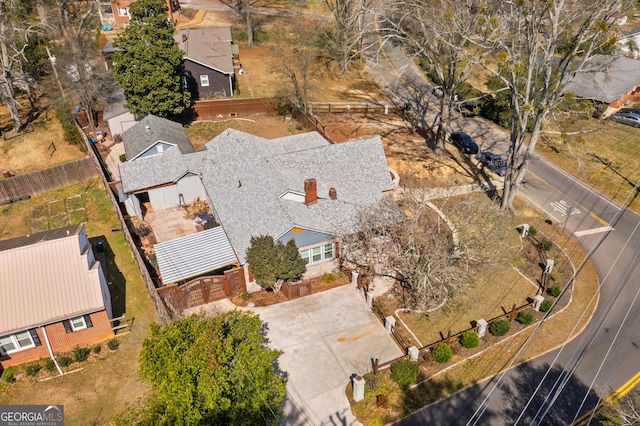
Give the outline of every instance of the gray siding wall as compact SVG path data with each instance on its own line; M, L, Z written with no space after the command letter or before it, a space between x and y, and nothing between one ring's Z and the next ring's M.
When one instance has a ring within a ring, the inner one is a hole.
M153 189L148 191L150 201L154 210L159 210L176 207L194 201L199 197L202 200L208 200L203 186L199 176L194 174L189 173L174 185Z
M184 65L185 67L185 75L187 82L187 87L192 95L193 99L199 99L215 94L220 94L223 90L227 98L233 95L232 79L230 76L188 60L186 60ZM209 86L203 87L200 84L200 75L207 75L209 78Z
M306 230L302 232L294 232L290 231L286 233L281 237L277 240L285 244L290 240L294 239L298 248L301 248L309 246L314 246L334 239L330 234Z

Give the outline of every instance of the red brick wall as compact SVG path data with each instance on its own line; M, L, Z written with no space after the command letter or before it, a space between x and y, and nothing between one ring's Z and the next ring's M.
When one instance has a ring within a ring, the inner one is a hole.
M45 326L46 331L54 354L69 351L78 346L86 346L113 338L114 334L107 313L103 310L90 315L93 327L77 331L67 334L61 321L59 322ZM43 345L22 351L15 352L3 357L0 361L0 365L4 368L10 366L32 361L49 356L44 336L41 329L37 328L37 333Z

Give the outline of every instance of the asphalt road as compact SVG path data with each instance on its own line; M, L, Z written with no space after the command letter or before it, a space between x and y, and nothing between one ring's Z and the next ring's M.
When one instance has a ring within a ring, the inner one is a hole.
M591 256L601 283L600 301L593 319L581 335L561 349L508 371L500 382L495 378L467 389L445 400L421 410L401 421L400 425L451 424L527 424L566 425L596 405L601 396L620 387L640 370L640 330L636 327L640 311L640 305L636 298L640 284L640 273L636 268L640 243L639 217L615 204L593 189L541 158L535 158L531 162L525 183L520 194L536 205L575 238ZM428 86L403 55L399 47L387 46L382 53L372 60L372 69L380 68L377 75L399 103L410 102L414 111L428 124L435 115L435 103ZM507 133L479 118L458 120L453 126L464 130L473 136L483 149L507 153ZM559 376L563 384L558 390L555 381ZM631 192L632 186L624 186L620 191ZM394 73L387 72L390 64L396 69ZM555 402L550 405L547 396ZM387 66L386 75L381 69Z

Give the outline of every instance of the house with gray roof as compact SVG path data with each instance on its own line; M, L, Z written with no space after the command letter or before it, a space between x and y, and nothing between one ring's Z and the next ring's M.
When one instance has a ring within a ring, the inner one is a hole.
M565 86L565 92L573 93L577 98L589 99L601 103L610 104L618 100L622 100L628 97L640 96L640 61L623 56L595 55L582 65L581 70L573 75L571 81Z
M378 203L393 186L389 169L379 135L338 144L331 144L316 132L302 134L269 140L229 128L207 143L201 151L184 154L173 148L161 156L154 156L120 164L122 184L122 198L129 214L142 217L142 209L135 207L146 200L162 200L158 206L170 198L193 187L192 193L202 191L224 233L225 241L219 241L219 249L225 256L209 255L210 258L220 257L228 264L228 252L232 251L239 265L246 264L246 252L252 236L269 235L276 241L286 242L293 239L308 264L306 277L315 276L334 269L337 265L336 234L357 232L360 209ZM160 271L181 264L180 258L185 258L190 244L174 245L171 250L163 250L163 261L158 257ZM199 269L177 275L172 273L176 281L194 276L204 271L200 264ZM217 251L209 248L209 254Z
M126 159L130 161L140 158L152 156L164 153L172 147L176 147L182 153L187 153L194 152L193 147L182 125L182 124L150 114L140 120L134 125L126 130L122 134L122 139L125 149Z
M222 27L218 28L185 28L177 31L174 38L183 52L185 74L182 80L192 95L192 99L199 99L211 97L232 97L235 81L235 74L233 58L238 56L239 50L237 45L232 44L231 32L230 27Z

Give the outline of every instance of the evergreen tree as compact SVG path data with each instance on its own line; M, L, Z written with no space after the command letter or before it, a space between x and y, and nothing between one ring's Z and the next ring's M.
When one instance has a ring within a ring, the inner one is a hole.
M149 113L167 118L175 117L187 110L190 104L190 94L182 83L183 67L182 52L173 38L174 26L167 18L167 8L165 0L138 0L130 6L131 23L115 42L115 46L118 50L113 57L116 84L124 90L127 102L125 104L136 117L141 117Z
M272 236L251 237L251 245L247 251L247 259L249 263L256 282L264 288L271 289L277 294L284 282L291 281L300 278L305 270L306 264L299 254L295 241L291 240L285 245L280 242L274 243Z

